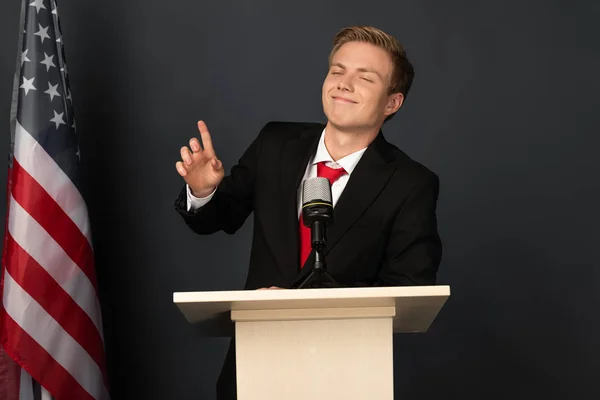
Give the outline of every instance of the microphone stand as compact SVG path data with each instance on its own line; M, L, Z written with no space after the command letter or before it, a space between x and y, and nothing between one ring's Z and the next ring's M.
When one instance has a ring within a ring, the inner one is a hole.
M309 287L309 282L312 286L311 287L342 287L326 270L326 264L325 257L323 253L326 244L325 231L325 224L320 221L314 221L311 230L311 243L312 247L315 252L315 259L312 270L308 276L304 279L302 281L297 288L300 289Z

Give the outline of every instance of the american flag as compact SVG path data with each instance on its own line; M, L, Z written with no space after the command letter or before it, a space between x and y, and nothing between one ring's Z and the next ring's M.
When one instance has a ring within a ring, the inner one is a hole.
M87 208L81 193L78 179L79 153L62 36L59 24L56 0L25 0L22 4L19 43L11 120L11 151L9 157L6 228L3 248L0 292L2 300L0 310L0 400L44 399L109 399L100 309L97 293L94 259Z

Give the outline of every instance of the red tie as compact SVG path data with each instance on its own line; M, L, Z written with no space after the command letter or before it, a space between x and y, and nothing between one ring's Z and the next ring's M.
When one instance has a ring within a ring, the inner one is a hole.
M302 214L301 212L299 221L300 237L300 267L302 268L312 249L311 242L311 232L310 228L306 227L303 222ZM326 166L324 162L317 163L317 176L327 178L330 182L331 185L342 175L347 172L342 168L336 169Z

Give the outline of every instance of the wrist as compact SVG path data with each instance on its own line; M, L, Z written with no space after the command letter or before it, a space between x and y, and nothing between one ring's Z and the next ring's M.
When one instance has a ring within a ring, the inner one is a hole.
M190 191L193 196L197 198L205 198L209 196L215 189L215 187L210 188L208 189L200 190L196 190L190 187Z

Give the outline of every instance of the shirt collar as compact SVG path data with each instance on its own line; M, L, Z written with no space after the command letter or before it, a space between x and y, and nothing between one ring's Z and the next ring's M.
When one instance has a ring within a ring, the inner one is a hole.
M363 154L367 148L363 148L344 157L338 160L337 163L350 175L360 160ZM314 165L320 162L334 162L325 145L324 141L325 133L325 128L320 137L316 153L313 159L312 165Z

